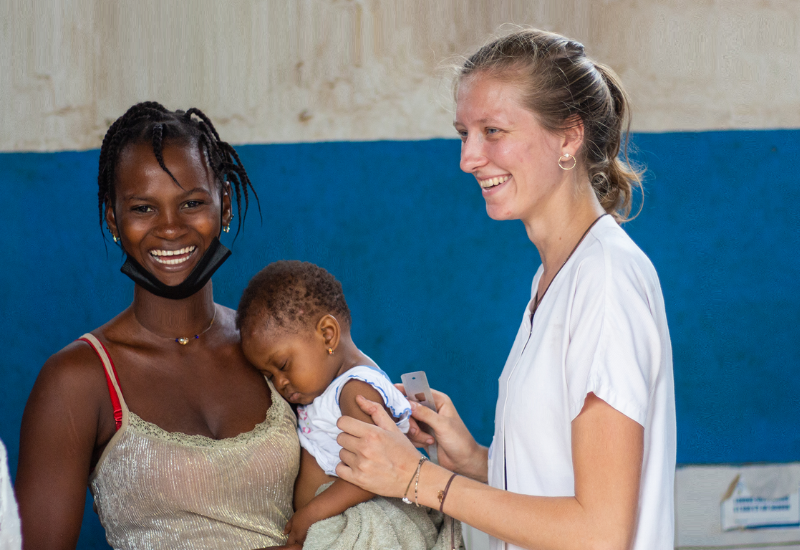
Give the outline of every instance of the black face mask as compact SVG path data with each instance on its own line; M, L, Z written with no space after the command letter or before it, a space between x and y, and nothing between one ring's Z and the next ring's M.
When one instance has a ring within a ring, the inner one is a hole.
M120 270L137 284L151 293L164 298L178 300L191 296L204 287L214 273L227 259L231 255L231 251L221 244L216 236L197 265L183 282L174 286L169 286L160 281L128 254L126 261Z

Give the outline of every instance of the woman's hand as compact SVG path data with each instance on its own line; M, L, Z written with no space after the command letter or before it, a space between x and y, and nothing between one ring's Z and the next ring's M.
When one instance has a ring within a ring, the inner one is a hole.
M421 429L417 423L412 421L412 425L409 431L409 438L416 446L423 447L438 443L438 456L440 465L447 469L483 482L487 481L488 469L488 450L477 443L458 414L450 398L442 392L432 390L437 412L411 401L413 419L426 424L434 433L435 438ZM405 394L404 388L400 383L395 386Z
M336 467L336 474L342 479L374 493L390 497L403 497L410 479L414 476L421 455L405 435L400 431L381 405L358 396L356 400L361 409L373 419L374 426L347 416L341 416L336 425L343 431L336 439L343 448L340 452L341 463Z

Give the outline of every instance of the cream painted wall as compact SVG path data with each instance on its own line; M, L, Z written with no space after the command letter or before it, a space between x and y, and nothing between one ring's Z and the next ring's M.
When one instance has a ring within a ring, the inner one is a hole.
M629 89L635 105L634 130L645 131L800 127L799 47L800 2L793 0L393 0L9 0L0 0L0 150L53 150L98 148L107 125L135 102L155 98L170 108L200 107L214 120L224 139L235 143L397 139L453 137L449 76L441 67L457 55L471 52L504 23L532 24L583 40L590 55L616 68Z

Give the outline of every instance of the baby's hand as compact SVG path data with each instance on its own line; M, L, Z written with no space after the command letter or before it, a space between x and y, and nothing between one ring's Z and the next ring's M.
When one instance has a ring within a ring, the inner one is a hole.
M290 534L286 545L297 544L303 544L307 536L307 532L311 525L318 520L310 512L309 507L305 506L297 511L287 523L283 534Z

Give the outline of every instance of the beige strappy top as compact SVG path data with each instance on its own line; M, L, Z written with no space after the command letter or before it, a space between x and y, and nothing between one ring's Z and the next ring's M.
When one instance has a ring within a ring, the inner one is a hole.
M292 513L293 485L298 472L300 451L294 413L268 381L273 398L265 420L250 431L231 438L216 440L203 436L167 432L129 411L122 396L110 357L101 343L91 333L82 337L94 347L119 398L122 410L121 425L106 447L89 480L99 518L106 531L107 541L116 549L251 549L285 544L286 538L281 532Z

